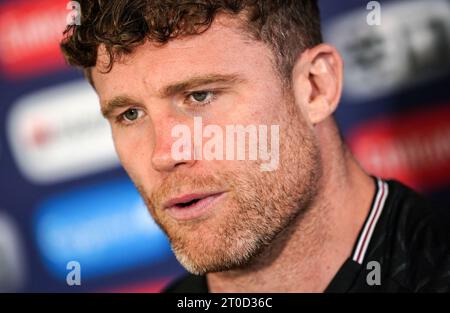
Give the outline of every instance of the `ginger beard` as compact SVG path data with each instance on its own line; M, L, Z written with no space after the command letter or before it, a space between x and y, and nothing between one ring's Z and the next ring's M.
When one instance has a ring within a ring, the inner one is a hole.
M270 172L261 172L258 161L219 161L223 162L234 162L235 168L205 176L185 175L175 172L165 178L160 186L149 193L138 182L134 181L153 217L169 238L174 253L179 262L191 273L201 275L211 272L220 272L244 267L249 264L285 229L291 225L307 211L317 192L318 182L322 173L319 150L312 130L307 127L296 105L289 103L281 120L280 127L280 163L277 170ZM228 195L215 206L213 214L208 214L205 218L186 222L179 222L168 216L162 207L162 201L186 191L206 191L229 190Z

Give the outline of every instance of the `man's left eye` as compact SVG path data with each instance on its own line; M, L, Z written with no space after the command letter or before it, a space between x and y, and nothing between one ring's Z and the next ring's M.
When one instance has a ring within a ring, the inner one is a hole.
M189 99L194 102L198 102L202 103L210 101L213 95L214 94L210 91L200 91L198 92L194 92L189 95Z

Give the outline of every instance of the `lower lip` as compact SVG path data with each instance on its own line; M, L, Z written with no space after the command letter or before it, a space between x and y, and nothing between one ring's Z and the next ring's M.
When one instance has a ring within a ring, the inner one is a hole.
M202 199L194 204L190 206L186 207L178 207L174 206L166 209L169 215L171 215L175 219L180 221L184 221L196 219L202 217L212 209L214 204L216 204L224 197L225 193L220 193L218 194L212 195Z

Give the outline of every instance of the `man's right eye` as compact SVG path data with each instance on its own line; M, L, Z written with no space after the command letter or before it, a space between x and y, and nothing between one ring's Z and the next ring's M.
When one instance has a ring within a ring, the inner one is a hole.
M129 121L133 121L137 119L139 116L138 110L136 109L129 109L131 110L127 110L123 115L125 119Z
M134 123L137 120L142 117L144 113L142 110L134 108L130 109L129 109L123 113L118 116L118 118L119 122L126 125Z

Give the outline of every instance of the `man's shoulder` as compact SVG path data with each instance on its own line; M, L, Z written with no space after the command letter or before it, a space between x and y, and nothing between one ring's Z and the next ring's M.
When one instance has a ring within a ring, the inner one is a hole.
M445 205L436 203L398 182L394 181L388 181L390 195L388 204L389 212L382 231L387 233L390 243L385 247L390 251L384 254L388 262L392 278L412 291L450 291L450 208Z
M450 238L450 206L435 202L427 198L410 188L396 181L388 181L390 195L388 205L390 213L389 222L389 227L394 227L413 243L419 243L412 239L425 239L430 236L436 239ZM441 243L443 244L450 245L449 241Z

